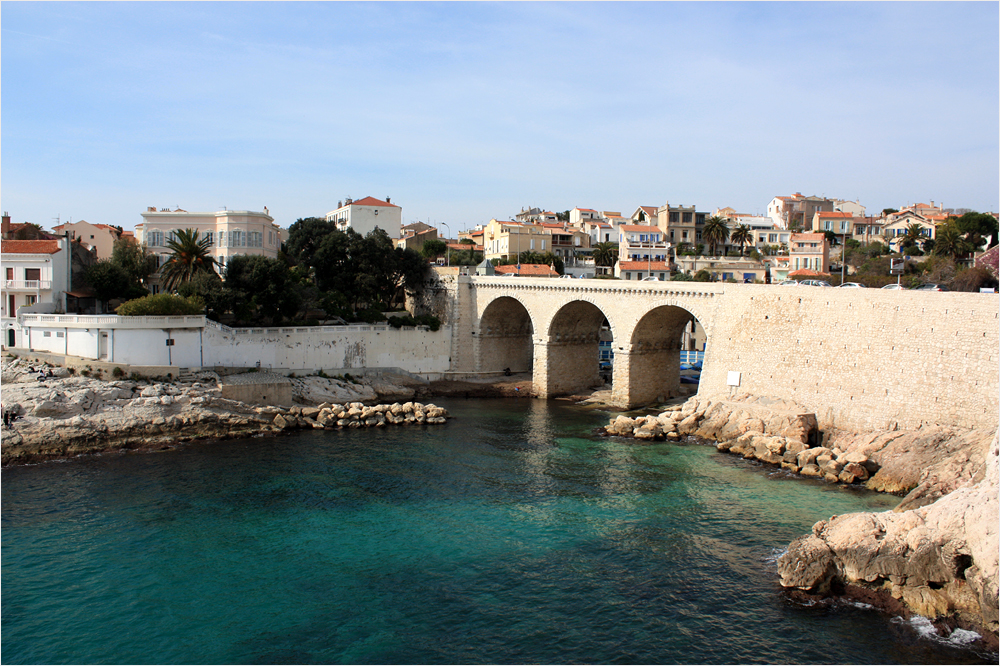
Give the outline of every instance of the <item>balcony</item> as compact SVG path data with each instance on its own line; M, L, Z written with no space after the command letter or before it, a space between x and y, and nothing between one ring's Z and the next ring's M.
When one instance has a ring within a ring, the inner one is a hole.
M51 289L51 280L4 280L4 290L27 290L34 291Z

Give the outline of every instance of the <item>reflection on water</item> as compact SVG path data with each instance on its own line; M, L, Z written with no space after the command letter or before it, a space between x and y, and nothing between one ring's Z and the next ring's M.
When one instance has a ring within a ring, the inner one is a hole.
M774 554L820 519L849 511L891 509L897 498L838 489L784 475L700 445L644 444L590 436L608 415L555 401L440 401L457 417L444 426L302 433L291 437L194 445L162 454L97 457L2 471L2 651L5 663L279 663L544 663L978 662L992 658L967 647L940 644L869 609L847 606L804 607L788 602L776 586Z

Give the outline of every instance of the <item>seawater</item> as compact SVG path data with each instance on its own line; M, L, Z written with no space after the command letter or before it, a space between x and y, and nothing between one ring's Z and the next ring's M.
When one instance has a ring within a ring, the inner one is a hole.
M996 663L996 656L948 644L927 631L857 604L804 606L785 597L778 585L774 561L786 544L832 514L893 508L898 498L796 478L692 442L643 444L592 435L609 414L552 400L438 400L455 418L440 426L309 432L285 437L195 444L159 453L89 457L2 470L2 659L5 664L47 663Z

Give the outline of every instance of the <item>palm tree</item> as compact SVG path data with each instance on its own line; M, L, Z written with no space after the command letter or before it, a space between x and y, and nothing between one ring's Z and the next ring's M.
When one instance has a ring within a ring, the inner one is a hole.
M715 250L718 243L724 243L729 239L730 231L724 218L717 216L712 216L705 220L704 226L702 232L702 236L704 240L711 244L713 256L715 255Z
M199 234L197 230L186 229L174 231L174 237L167 241L166 246L171 252L171 256L163 266L161 274L165 290L170 292L180 285L188 281L197 273L203 271L216 272L216 263L209 253L211 242L210 238L206 237L199 239Z
M617 243L607 241L596 244L593 248L593 254L596 265L601 266L612 267L616 264L619 248Z
M934 247L933 254L941 256L949 256L955 259L959 258L971 251L972 245L956 226L950 223L943 226L938 230Z
M923 235L923 229L919 223L913 221L907 228L906 232L901 238L899 244L900 250L905 247L914 246L921 250L927 237Z
M730 237L731 241L740 245L740 252L742 257L744 253L744 246L751 243L753 239L751 231L748 225L744 224L739 224L732 232Z

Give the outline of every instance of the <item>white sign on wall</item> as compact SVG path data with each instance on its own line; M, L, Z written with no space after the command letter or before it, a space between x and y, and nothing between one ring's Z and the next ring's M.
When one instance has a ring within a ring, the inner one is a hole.
M741 381L741 373L737 371L729 371L727 375L727 386L739 386Z

